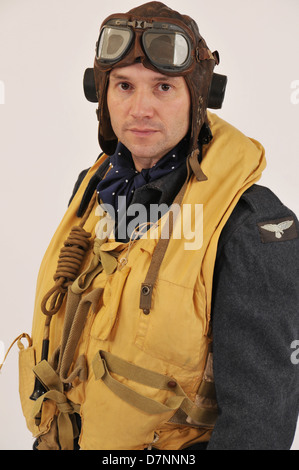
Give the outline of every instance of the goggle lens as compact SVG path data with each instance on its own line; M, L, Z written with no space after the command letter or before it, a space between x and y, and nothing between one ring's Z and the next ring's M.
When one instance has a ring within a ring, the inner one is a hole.
M144 48L150 60L162 67L164 66L177 67L182 67L186 62L189 57L189 46L185 37L179 33L163 33L145 32L143 36L143 42Z
M114 62L119 60L122 58L130 44L133 33L128 29L124 29L109 27L107 27L102 30L97 48L97 58L106 62Z

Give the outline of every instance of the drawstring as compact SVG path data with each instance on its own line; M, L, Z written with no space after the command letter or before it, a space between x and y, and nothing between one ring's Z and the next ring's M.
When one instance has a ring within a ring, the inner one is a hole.
M7 351L4 357L3 361L0 365L0 372L5 362L10 351L16 342L18 342L18 346L20 350L24 349L24 346L21 341L22 338L26 338L28 342L28 347L31 347L32 345L32 340L30 336L26 333L22 333L12 342Z

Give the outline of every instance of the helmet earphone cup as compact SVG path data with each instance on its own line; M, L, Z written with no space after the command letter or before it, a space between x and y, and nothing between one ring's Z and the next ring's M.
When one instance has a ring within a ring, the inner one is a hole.
M91 102L97 103L98 101L98 97L97 97L95 81L94 74L94 69L92 68L87 68L85 71L83 79L83 84L84 94L87 100Z

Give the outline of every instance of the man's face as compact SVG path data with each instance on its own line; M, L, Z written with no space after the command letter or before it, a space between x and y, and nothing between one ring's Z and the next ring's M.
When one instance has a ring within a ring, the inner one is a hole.
M183 77L173 77L164 75L146 68L139 63L126 67L115 68L111 71L110 75L107 99L112 127L117 137L131 152L137 170L151 167L178 143L188 133L190 116L190 94L186 83Z

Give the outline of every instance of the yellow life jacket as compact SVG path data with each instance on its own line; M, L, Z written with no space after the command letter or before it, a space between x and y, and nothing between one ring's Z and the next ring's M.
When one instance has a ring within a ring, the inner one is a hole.
M71 365L66 368L67 374L73 374L72 387L65 391L50 367L45 366L41 374L50 391L46 401L42 397L35 403L29 400L34 380L33 367L40 358L45 319L40 309L42 299L52 286L59 252L71 228L79 223L76 213L89 180L106 157L102 157L89 171L60 224L45 254L38 277L31 345L20 352L20 396L28 427L35 436L46 435L54 422L58 422L60 441L64 442L63 433L68 433L73 424L69 419L69 415L80 410L82 425L79 444L81 449L143 449L153 444L156 448L168 450L184 448L196 442L209 440L212 431L214 407L206 406L203 414L196 412L202 386L209 388L208 358L213 274L218 241L222 230L243 192L259 179L265 166L264 149L259 143L247 137L214 114L208 113L213 137L211 143L203 148L203 157L200 167L195 160L189 162L194 171L186 183L181 206L183 211L194 210L188 234L184 233L186 221L182 215L176 227L184 236L177 236L175 229L167 244L153 282L151 275L151 264L161 237L148 236L149 231L139 239L125 244L109 239L98 245L98 255L120 254L115 257L116 269L99 272L79 297L74 296L77 312L84 314ZM50 358L59 347L65 322L66 302L73 303L71 292L50 324ZM94 237L99 220L95 206L84 226ZM80 272L89 268L94 253L90 249ZM155 229L157 234L167 219L166 214ZM85 359L84 373L80 375L80 357ZM187 239L191 233L196 234L196 241ZM38 364L35 370L38 376L39 368ZM39 413L39 421L33 420ZM66 442L61 448L69 448Z

